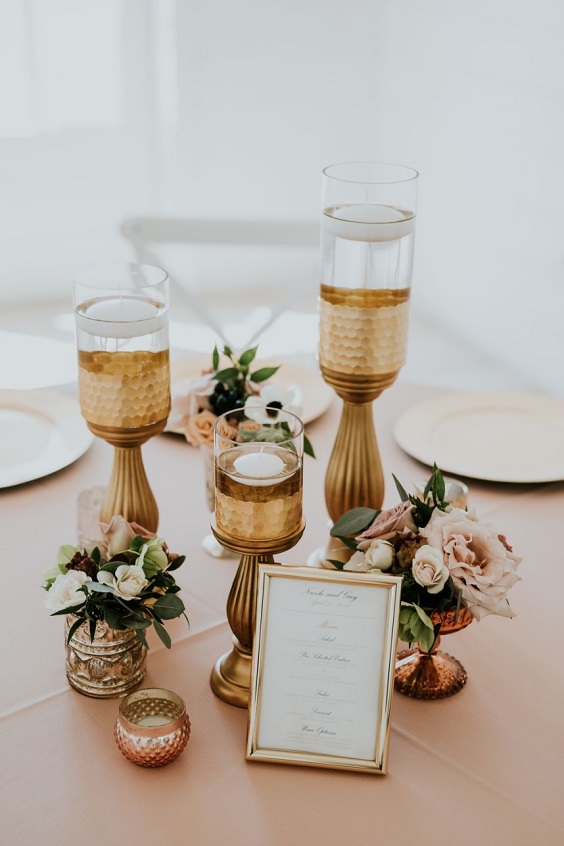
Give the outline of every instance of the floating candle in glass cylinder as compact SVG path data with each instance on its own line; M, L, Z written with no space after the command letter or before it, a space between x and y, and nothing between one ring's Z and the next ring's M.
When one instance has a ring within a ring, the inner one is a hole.
M216 422L215 445L215 517L218 529L234 537L242 539L275 539L290 534L300 524L302 508L302 469L303 427L300 420L288 412L279 411L275 417L258 425L252 421L250 426L243 410L222 415Z

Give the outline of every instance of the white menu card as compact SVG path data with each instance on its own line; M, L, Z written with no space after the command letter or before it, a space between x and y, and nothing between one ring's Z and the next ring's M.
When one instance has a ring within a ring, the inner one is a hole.
M387 741L401 580L395 577L268 565L260 565L259 594L250 709L248 757L288 762L383 771Z

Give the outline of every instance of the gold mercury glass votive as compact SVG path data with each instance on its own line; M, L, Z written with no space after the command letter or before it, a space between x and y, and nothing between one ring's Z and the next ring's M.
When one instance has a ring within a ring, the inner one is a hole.
M147 767L160 767L175 760L185 748L191 734L191 725L182 698L175 693L166 689L149 688L139 690L124 697L120 704L118 717L114 729L114 736L118 747L124 756L136 765Z

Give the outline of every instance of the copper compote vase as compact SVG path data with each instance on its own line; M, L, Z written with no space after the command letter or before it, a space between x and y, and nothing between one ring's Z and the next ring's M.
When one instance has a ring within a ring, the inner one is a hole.
M440 624L440 631L430 651L423 650L418 645L398 653L396 663L394 686L396 690L408 696L423 699L436 699L448 697L458 692L467 682L467 673L462 664L455 658L439 650L438 647L442 636L460 631L469 625L475 619L469 610L461 607L442 612L432 611L429 615L434 625Z

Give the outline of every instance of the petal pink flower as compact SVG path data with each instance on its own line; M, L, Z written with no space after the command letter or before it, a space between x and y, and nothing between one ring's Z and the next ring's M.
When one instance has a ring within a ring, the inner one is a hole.
M417 529L412 517L414 506L408 501L401 503L390 509L382 511L379 516L375 519L371 526L355 538L359 543L358 548L362 550L367 549L370 545L370 541L375 538L379 538L383 540L388 540L393 539L398 533L402 533L406 530L416 533Z
M455 508L446 512L436 509L426 527L420 529L420 534L426 539L428 544L442 551L445 563L453 580L456 593L460 595L462 604L467 607L477 620L490 613L512 618L513 614L507 599L508 590L519 580L516 571L521 559L508 548L505 541L489 525L478 522L474 516L460 509Z
M111 557L127 549L131 541L137 535L141 535L145 540L156 536L135 522L128 523L122 515L112 517L110 524L100 523L104 537L103 542L108 554Z

